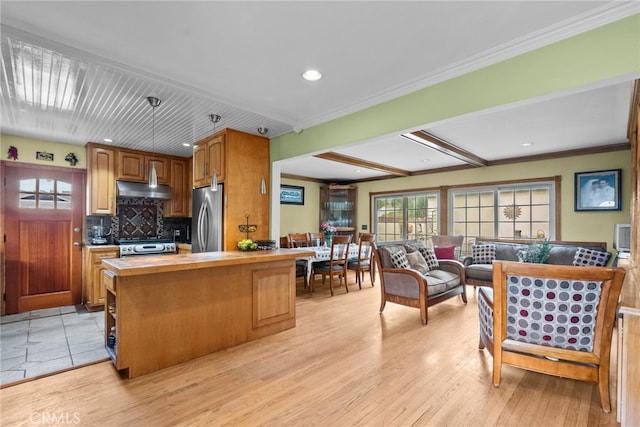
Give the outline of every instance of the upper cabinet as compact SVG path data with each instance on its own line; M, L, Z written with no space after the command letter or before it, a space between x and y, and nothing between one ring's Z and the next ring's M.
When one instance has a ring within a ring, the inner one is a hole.
M155 166L159 184L169 184L170 176L170 162L168 157L149 153L138 152L126 150L118 150L117 176L117 180L140 182L146 182L153 162Z
M335 226L338 234L349 234L353 235L353 239L356 239L355 232L357 230L356 217L357 187L342 185L333 185L326 187L320 187L320 225L325 222L329 222Z
M116 215L116 180L139 182L147 182L149 171L152 161L155 165L159 183L170 185L173 195L173 199L165 202L165 216L180 217L190 217L191 189L191 159L171 156L165 156L149 153L130 150L123 150L113 147L89 142L86 146L88 163L87 168L88 183L87 188L87 215Z
M194 142L193 167L193 187L198 188L210 185L211 180L214 172L216 173L218 182L224 182L225 174L225 133L218 133L195 143Z
M223 248L228 251L237 249L237 242L247 237L238 227L247 223L257 225L257 230L249 234L250 240L269 239L269 138L246 133L231 129L225 129L195 143L193 161L193 186L197 188L210 185L212 176L215 171L219 183L224 183L224 227L224 237ZM264 178L267 194L261 194L261 183Z
M172 190L172 199L169 201L165 201L165 206L164 215L170 217L191 217L191 176L190 163L189 159L170 158L171 179L170 186Z
M115 181L116 150L112 148L89 143L87 146L87 158L88 162L87 167L87 213L97 215L115 215L116 192Z

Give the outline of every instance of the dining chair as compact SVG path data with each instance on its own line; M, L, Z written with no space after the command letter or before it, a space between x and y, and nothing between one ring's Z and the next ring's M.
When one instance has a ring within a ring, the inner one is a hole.
M305 233L290 233L289 232L288 237L291 247L295 248L302 247L308 247L309 243L307 239L307 234Z
M288 233L288 240L291 248L307 247L309 246L306 233ZM306 261L302 260L296 260L296 278L300 277L304 277L304 287L307 288L309 287L307 269L307 265Z
M344 277L346 292L349 292L347 284L347 275L346 277L349 249L349 245L351 241L351 235L339 236L333 236L330 251L329 263L315 266L312 273L314 279L316 274L322 274L322 283L324 286L326 276L329 276L329 285L331 296L333 296L333 290L332 283L334 274L338 276L340 281L340 285L342 284L342 280ZM315 280L312 280L310 287L311 292L313 292L313 283Z
M289 241L288 235L284 236L281 236L280 239L280 248L290 248L291 246L291 245Z
M311 232L307 233L307 239L309 243L310 246L322 246L324 243L324 234L322 233L316 233Z
M362 281L364 278L364 273L368 271L370 275L371 284L374 285L375 281L374 277L375 271L375 265L372 261L374 256L372 244L375 240L377 234L371 233L359 233L358 256L348 260L347 269L355 271L356 282L361 290L362 288Z

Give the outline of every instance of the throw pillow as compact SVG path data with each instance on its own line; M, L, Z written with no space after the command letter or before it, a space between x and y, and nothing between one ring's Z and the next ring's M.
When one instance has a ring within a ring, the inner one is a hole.
M579 247L576 252L574 257L573 264L575 266L591 266L602 267L606 266L612 253Z
M455 247L434 247L434 251L437 258L440 259L455 259Z
M419 251L415 251L407 254L407 258L410 265L410 268L415 270L425 275L429 275L429 267L426 261Z
M493 244L473 244L472 251L473 263L478 264L491 264L495 258L496 250L496 246Z
M403 269L405 269L410 268L410 264L407 258L407 254L403 251L397 251L390 254L390 259L392 264L394 268Z
M439 263L433 248L429 247L424 247L424 250L419 251L426 261L430 271L439 268Z
M404 245L408 252L412 252L417 251L421 254L426 261L428 266L430 271L438 268L439 266L438 260L432 247L427 247L421 242L408 242L404 244Z

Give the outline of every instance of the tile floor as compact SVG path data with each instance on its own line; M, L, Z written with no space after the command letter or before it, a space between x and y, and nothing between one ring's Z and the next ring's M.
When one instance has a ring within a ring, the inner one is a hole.
M33 311L0 317L0 384L5 384L108 358L104 345L104 311L87 312L82 305Z

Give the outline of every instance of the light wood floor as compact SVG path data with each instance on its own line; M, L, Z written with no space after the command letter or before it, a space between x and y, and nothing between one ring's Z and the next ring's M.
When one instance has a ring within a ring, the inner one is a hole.
M319 280L313 297L299 288L297 304L297 327L285 332L131 380L121 379L109 361L6 388L0 390L1 424L7 426L49 424L54 420L86 426L260 425L277 426L445 426L616 426L615 413L604 414L600 408L597 387L593 384L532 373L510 367L503 368L502 385L495 389L491 384L491 359L487 352L477 350L478 328L476 296L472 287L468 289L469 303L465 306L458 297L430 308L428 326L421 326L418 310L388 303L383 315L379 315L379 287L371 288L368 281L361 291L354 284L347 295L341 287L333 298ZM613 384L612 397L615 409L615 388Z

